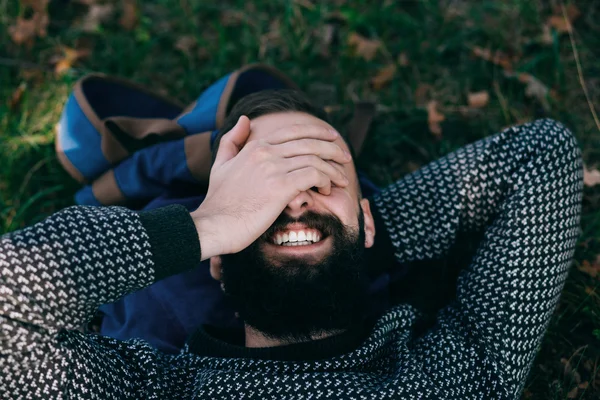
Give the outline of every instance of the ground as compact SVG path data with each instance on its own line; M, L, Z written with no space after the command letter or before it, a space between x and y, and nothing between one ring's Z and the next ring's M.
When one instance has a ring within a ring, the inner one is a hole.
M248 62L264 62L279 67L331 113L332 118L341 129L351 117L352 103L359 100L375 101L378 113L358 165L381 186L467 143L492 134L505 127L545 116L565 122L578 138L588 170L581 235L574 264L561 299L522 395L526 399L593 399L600 395L600 184L594 185L594 169L600 167L600 123L597 116L600 96L600 22L600 2L583 0L571 2L532 0L483 1L469 0L378 1L372 0L220 1L170 0L140 1L52 0L45 11L46 0L0 0L0 233L24 227L72 203L77 184L62 169L54 154L54 127L74 82L88 72L101 72L131 79L188 104L214 80Z

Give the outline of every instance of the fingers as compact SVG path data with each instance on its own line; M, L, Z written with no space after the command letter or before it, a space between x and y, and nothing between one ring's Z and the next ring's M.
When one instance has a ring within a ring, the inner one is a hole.
M210 258L210 273L214 280L221 281L222 275L222 266L221 257L219 256L215 256Z
M284 143L294 140L301 139L318 139L332 142L339 137L339 133L331 128L321 126L312 124L302 125L301 123L296 125L288 126L280 129L267 140L272 145Z
M250 120L245 116L241 116L235 126L221 138L218 151L215 160L213 168L219 166L228 161L237 155L242 147L246 142L250 133Z
M331 180L326 174L313 167L306 167L291 172L287 174L286 178L288 182L286 183L295 187L298 192L306 191L314 187L317 187L320 193L324 195L331 195Z
M328 180L337 186L344 187L348 185L349 181L344 171L335 167L332 163L325 161L316 155L304 155L306 156L301 156L285 159L282 164L285 171L290 172L303 169L311 166L327 176Z
M317 139L300 139L272 146L282 157L291 157L314 154L325 160L330 160L341 164L350 162L352 159L350 154L335 143Z

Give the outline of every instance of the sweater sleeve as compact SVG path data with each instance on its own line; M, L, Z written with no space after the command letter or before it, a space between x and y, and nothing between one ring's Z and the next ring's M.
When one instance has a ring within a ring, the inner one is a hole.
M45 394L60 392L64 389L69 362L67 337L91 317L100 305L113 301L126 294L146 286L161 278L198 265L200 261L200 247L193 221L184 207L174 206L139 214L120 207L87 207L75 206L62 211L33 226L0 237L0 394L21 391L29 396L45 387Z
M468 392L498 382L504 383L495 389L512 397L517 396L522 388L565 281L579 232L582 191L582 166L579 148L572 134L560 124L549 120L540 120L532 123L510 128L496 135L468 146L432 164L389 187L375 201L393 244L396 258L399 262L440 258L447 254L460 232L483 231L483 236L475 255L458 279L456 299L439 314L435 328L417 341L415 351L427 372L435 382L450 373L461 377L449 393L466 398Z

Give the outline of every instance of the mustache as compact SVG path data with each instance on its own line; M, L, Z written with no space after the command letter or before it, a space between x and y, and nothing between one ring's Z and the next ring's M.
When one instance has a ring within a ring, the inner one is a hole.
M335 216L331 214L320 214L309 210L298 218L293 218L286 214L281 214L271 226L261 237L266 240L272 237L276 232L284 230L289 224L296 223L300 223L304 225L309 229L317 229L326 236L329 236L344 229L344 224Z

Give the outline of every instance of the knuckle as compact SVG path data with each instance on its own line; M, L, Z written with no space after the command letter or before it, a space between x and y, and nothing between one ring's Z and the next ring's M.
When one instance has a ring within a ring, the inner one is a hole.
M318 169L314 168L312 170L312 177L315 181L322 182L323 182L324 175L318 170Z
M267 159L270 155L270 148L265 145L259 145L253 149L253 157L258 160L263 160Z
M307 156L308 160L311 164L316 164L320 163L321 159L319 156L312 154Z
M312 179L310 180L314 180L318 178L319 177L319 173L317 169L313 167L309 167L306 172L306 175Z

